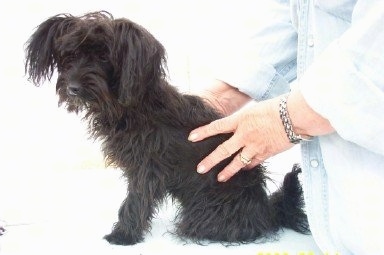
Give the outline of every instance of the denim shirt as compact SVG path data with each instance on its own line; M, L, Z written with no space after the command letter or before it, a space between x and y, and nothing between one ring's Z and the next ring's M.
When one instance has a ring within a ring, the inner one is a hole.
M321 250L330 254L384 254L384 74L384 0L275 0L273 4L260 6L257 10L263 13L269 13L271 18L257 24L255 32L245 45L240 45L222 60L216 71L217 78L237 87L257 100L263 100L288 92L291 88L300 90L308 104L317 112L329 120L336 131L332 134L318 137L311 141L301 143L304 193L306 208L313 237ZM291 87L292 80L296 80L297 86Z

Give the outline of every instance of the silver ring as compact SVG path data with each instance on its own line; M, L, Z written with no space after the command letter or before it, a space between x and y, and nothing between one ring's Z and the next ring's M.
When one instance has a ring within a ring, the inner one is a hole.
M242 155L241 152L239 153L240 161L245 165L247 165L251 163L252 159L250 159Z

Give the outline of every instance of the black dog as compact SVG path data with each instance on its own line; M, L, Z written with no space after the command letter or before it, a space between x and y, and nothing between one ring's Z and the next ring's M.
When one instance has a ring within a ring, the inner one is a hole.
M217 112L199 97L181 93L167 82L165 51L163 47L146 29L127 19L114 19L108 12L96 12L77 17L67 14L55 15L39 25L27 43L25 67L30 79L37 85L51 78L56 69L58 73L56 88L60 105L64 103L69 112L85 112L84 118L88 121L91 136L102 140L106 162L122 169L128 183L128 193L118 213L118 221L113 227L113 231L105 237L110 243L128 245L143 241L145 233L150 230L151 221L159 204L169 195L180 204L176 218L176 235L197 242L205 240L211 241L244 243L276 236L278 230L285 227L304 233L308 232L307 218L303 210L302 190L297 176L301 169L296 165L285 177L283 186L276 192L269 196L266 186L266 169L260 164L250 171L242 171L225 183L217 183L216 175L233 157L223 161L207 174L201 175L196 172L196 164L231 135L219 135L197 143L188 142L187 137L191 130L221 117Z

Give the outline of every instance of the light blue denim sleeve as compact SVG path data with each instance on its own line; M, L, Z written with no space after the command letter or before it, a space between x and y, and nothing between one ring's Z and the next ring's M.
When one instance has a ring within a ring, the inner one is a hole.
M383 119L384 113L384 31L383 27L384 21L384 2L380 0L366 0L358 1L354 8L351 26L339 38L331 43L318 57L314 63L310 66L299 82L300 89L310 106L316 111L328 119L341 137L384 156L384 123Z
M215 78L222 80L244 92L258 101L268 99L289 91L289 83L296 78L297 33L291 22L289 0L277 1L269 1L270 4L254 4L255 11L254 15L263 15L263 20L254 24L255 28L253 33L245 44L231 45L231 49L225 49L214 69Z

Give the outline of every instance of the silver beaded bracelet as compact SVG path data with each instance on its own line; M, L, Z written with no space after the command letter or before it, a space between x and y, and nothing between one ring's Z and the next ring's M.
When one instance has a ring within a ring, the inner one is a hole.
M280 118L284 127L286 133L288 138L291 143L296 144L300 143L303 140L309 140L311 139L304 138L300 135L295 133L293 130L293 128L291 120L289 114L288 115L287 104L288 94L281 98L279 106L279 110Z

